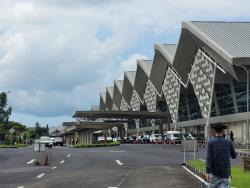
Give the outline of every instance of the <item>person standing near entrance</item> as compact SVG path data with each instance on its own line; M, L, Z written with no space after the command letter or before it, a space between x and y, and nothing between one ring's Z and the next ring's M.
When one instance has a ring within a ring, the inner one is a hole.
M209 141L208 146L206 158L206 176L207 182L211 185L210 187L226 188L230 188L231 169L230 158L236 159L237 155L233 145L231 141L226 139L223 137L224 131L227 127L220 123L218 123L211 126L214 129L215 133L215 137L211 140Z

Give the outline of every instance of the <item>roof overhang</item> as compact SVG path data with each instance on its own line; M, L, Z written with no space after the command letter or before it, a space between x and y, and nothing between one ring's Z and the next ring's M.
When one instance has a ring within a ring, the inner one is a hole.
M107 87L106 92L106 107L109 108L107 109L111 111L112 110L113 102L113 87Z
M133 89L134 85L135 77L136 72L134 71L127 71L125 72L124 73L124 80L123 84L122 95L125 101L129 104L131 99Z
M122 98L122 94L123 80L115 80L114 83L114 87L113 98L113 102L119 109L121 102Z
M106 109L106 92L102 92L101 94L100 92L100 105L99 103L100 107L100 111L101 110L105 111Z
M169 114L164 112L157 112L135 111L76 111L74 116L72 117L77 118L84 118L91 119L104 118L108 118L125 119L166 119L166 120L170 118Z
M174 57L175 49L173 54L172 50L169 50L168 47L172 47L176 48L176 45L170 44L169 45L169 46L165 44L155 44L155 53L152 68L150 76L150 80L157 92L160 97L162 86L165 76L168 66L172 66L173 61Z
M199 48L203 50L220 66L234 78L237 79L237 77L233 65L234 58L226 51L222 48L191 22L183 22L182 25L181 35L180 36L173 64L175 69L178 73L183 83L188 83L188 74L190 73L191 69L194 59L196 53Z
M141 101L143 101L144 94L148 79L149 78L152 66L152 61L146 60L138 60L137 63L137 67L135 79L134 85L134 89L138 95ZM150 64L149 65L145 65L148 64ZM150 65L151 64L151 67Z

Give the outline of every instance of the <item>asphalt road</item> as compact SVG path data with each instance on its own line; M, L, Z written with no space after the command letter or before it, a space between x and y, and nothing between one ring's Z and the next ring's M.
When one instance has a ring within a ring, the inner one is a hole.
M143 145L130 144L118 146L101 148L78 148L60 147L46 150L49 156L49 166L34 166L31 159L41 159L44 153L33 152L32 147L11 149L0 149L0 188L45 188L49 187L68 188L78 188L82 187L87 188L159 188L165 187L174 188L194 188L200 186L200 182L183 169L180 164L183 160L183 155L180 151L180 147L172 145ZM204 159L204 150L202 150L195 156L200 159ZM187 158L192 159L193 155L188 153Z

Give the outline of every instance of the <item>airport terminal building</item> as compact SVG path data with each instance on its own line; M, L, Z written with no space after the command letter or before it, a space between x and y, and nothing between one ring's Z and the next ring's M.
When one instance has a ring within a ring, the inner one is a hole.
M157 132L166 131L174 129L191 133L203 133L210 135L209 124L219 122L225 123L228 127L227 132L233 131L237 143L247 143L249 132L247 120L249 119L247 111L247 85L248 73L250 70L250 23L244 22L217 22L191 21L182 23L181 33L178 44L155 44L154 48L155 52L153 60L137 60L137 69L125 72L123 80L115 80L112 86L106 87L105 92L100 93L100 110L105 111L134 111L165 112L169 113L171 120L168 124L161 121L144 121L136 120L128 125L128 134L138 134L138 126L140 134L145 134L153 131Z

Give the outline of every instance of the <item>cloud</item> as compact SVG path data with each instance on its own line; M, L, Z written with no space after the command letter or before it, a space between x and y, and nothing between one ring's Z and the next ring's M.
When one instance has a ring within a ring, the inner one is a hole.
M129 59L124 60L121 62L121 66L123 71L127 71L136 70L137 64L137 60L142 59L146 59L144 60L148 59L145 55L139 54L135 54L131 55L127 58Z
M250 2L246 1L235 1L229 0L201 2L197 0L183 1L185 0L172 1L158 0L145 2L141 0L117 1L71 1L61 0L51 1L17 0L11 1L0 1L0 91L12 91L9 101L14 108L14 112L42 116L52 116L71 115L76 109L89 109L91 105L99 103L99 92L112 84L114 79L118 79L125 69L135 70L135 59L148 58L148 54L139 53L140 49L152 38L157 38L163 43L167 43L170 36L179 35L182 20L225 20L244 21L249 19ZM153 50L153 44L149 47Z

